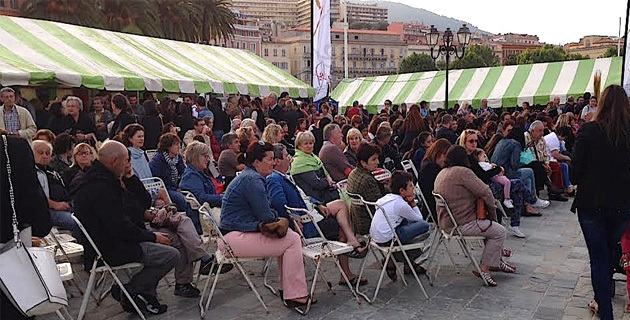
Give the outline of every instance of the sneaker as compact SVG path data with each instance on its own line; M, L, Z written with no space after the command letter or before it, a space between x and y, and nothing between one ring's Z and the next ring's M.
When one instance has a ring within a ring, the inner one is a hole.
M521 232L519 227L517 226L510 226L509 228L513 235L517 237L518 238L524 238L527 236Z
M140 301L139 308L143 311L153 314L162 314L166 312L168 308L167 305L161 304L159 302L155 296L147 294L139 294L136 296Z
M532 204L532 207L537 208L547 208L550 204L550 202L546 200L543 200L539 198L538 197L536 203Z
M179 296L181 296L187 298L194 298L199 296L200 294L200 290L195 287L191 284L189 283L185 283L187 284L176 284L175 287L174 291L174 295Z
M511 199L505 199L503 202L503 204L506 208L511 209L515 208L514 207L513 202Z

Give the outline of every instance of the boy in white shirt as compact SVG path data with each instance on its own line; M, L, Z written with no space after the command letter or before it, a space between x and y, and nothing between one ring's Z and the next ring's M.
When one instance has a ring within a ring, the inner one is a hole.
M420 211L415 202L415 194L412 174L402 171L395 171L392 175L390 182L390 189L392 192L380 198L376 203L384 209L382 211L378 206L371 223L370 234L373 240L378 244L384 246L389 246L394 239L394 234L384 215L385 213L387 217L403 245L413 243L415 238L429 231L429 224L424 220ZM420 250L412 250L406 252L412 262L421 254ZM392 274L393 265L391 261L386 270L390 278L395 277L395 270ZM420 266L415 264L414 268L418 274L426 271ZM404 261L403 255L393 255L397 261ZM411 269L405 263L405 274L411 273Z

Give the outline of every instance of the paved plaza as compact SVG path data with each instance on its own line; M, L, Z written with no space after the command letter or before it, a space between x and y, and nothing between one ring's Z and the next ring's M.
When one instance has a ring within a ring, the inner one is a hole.
M505 246L514 251L509 261L518 268L516 274L495 273L495 279L500 285L494 288L484 287L481 280L471 274L472 266L466 266L459 275L447 259L434 286L430 286L423 276L422 279L430 298L426 301L412 276L408 276L409 287L403 286L402 281L392 282L386 277L376 302L371 305L363 301L359 306L345 287L335 286L337 294L332 295L321 281L317 285L316 295L319 301L307 316L303 317L283 306L280 300L263 287L261 272L263 263L259 261L246 263L245 266L269 308L269 313L265 314L264 310L235 269L221 277L213 301L206 319L359 319L473 319L477 320L520 319L550 319L559 320L596 319L585 306L592 297L587 250L575 215L569 211L570 203L553 202L542 217L523 218L521 229L528 236L523 241L509 235ZM150 319L199 319L198 299L185 299L174 296L163 280L159 289L159 298L170 307L167 313ZM117 302L109 297L98 308L91 302L86 319L138 319L136 315L124 313ZM623 314L627 296L624 282L617 282L614 303L616 319L630 319L630 315ZM378 265L369 254L370 261L367 276L370 282L366 288L372 292L378 278ZM336 284L340 278L333 264L328 262L325 266L327 277ZM70 299L70 311L73 316L77 315L81 296ZM277 286L275 261L272 266L270 281ZM310 281L314 270L313 264L307 263L307 273ZM468 262L461 254L454 259L463 266ZM360 260L351 261L353 270L359 272ZM205 277L197 284L201 289ZM477 246L475 254L480 256L480 250ZM453 245L451 251L456 252L457 247ZM69 292L77 292L71 286ZM624 279L623 275L616 275L620 279ZM169 279L174 280L171 272ZM86 281L87 275L81 274Z

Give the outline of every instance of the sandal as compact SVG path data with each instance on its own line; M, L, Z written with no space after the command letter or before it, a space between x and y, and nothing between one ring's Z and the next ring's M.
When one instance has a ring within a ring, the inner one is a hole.
M598 305L596 301L594 300L592 300L587 303L587 307L588 307L590 311L596 314L598 313ZM628 308L625 309L628 310Z
M523 213L523 216L526 216L541 217L542 215L543 214L537 211L532 212L528 212L526 211L524 215Z
M312 298L309 296L305 302L300 302L292 300L284 300L284 303L287 308L293 308L306 307L308 304L310 300L312 305L316 304L318 300L316 298Z
M483 270L480 274L477 270L473 270L472 273L476 276L481 278L491 287L496 287L498 284L492 277L490 273L488 272L483 272Z
M357 283L357 281L359 282L359 286L363 286L368 284L368 280L366 278L358 279L358 276L355 276L355 277L349 280L350 284L353 288L356 287ZM340 286L346 286L346 282L344 281L339 281L338 284Z
M502 251L502 256L505 257L511 257L512 251L509 249L503 248Z
M346 254L349 258L357 259L361 259L365 258L368 252L368 249L365 241L361 241L358 247L354 247L354 249L350 252ZM358 249L363 249L363 251L358 251Z
M515 273L516 271L516 267L512 266L503 261L501 261L499 266L499 270L505 273Z

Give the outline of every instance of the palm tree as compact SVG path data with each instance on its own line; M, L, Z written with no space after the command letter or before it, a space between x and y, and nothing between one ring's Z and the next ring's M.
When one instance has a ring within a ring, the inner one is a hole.
M157 37L163 37L164 35L159 23L158 13L153 1L145 0L99 0L99 8L102 13L105 20L105 28L109 30L125 32Z
M203 9L198 1L178 0L157 0L156 5L161 28L165 38L183 41L196 42L199 37L198 32L199 27L202 21L202 15Z
M203 6L203 16L202 23L199 29L199 33L200 37L199 42L208 42L212 40L227 39L232 38L234 31L235 16L231 9L232 5L231 0L196 0Z
M84 26L98 28L104 28L102 15L97 5L97 0L26 0L20 8L22 16L29 18L46 20L62 22Z

